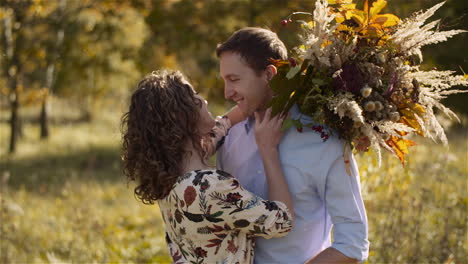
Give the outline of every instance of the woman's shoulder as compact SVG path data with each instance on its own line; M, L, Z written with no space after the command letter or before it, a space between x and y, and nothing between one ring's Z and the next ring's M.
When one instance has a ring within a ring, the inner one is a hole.
M235 178L230 174L222 170L214 169L205 169L201 170L194 170L186 173L178 179L176 184L175 189L186 186L192 186L196 188L198 187L203 191L207 190L211 186L216 184L220 181L231 180Z
M217 169L202 169L198 170L194 170L186 173L178 179L178 183L185 181L196 180L194 179L200 180L204 178L217 178L221 180L225 179L226 178L233 178L233 176L227 172Z

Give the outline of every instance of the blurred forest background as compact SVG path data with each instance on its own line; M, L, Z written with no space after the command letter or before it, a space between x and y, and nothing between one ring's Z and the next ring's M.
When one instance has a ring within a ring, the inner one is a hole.
M179 69L187 75L196 89L209 100L212 113L220 114L231 105L223 99L223 82L218 76L218 64L214 49L236 30L245 26L267 27L276 32L290 49L297 44L298 25L281 26L280 21L295 11L313 11L314 0L246 0L0 0L0 196L1 200L0 231L0 263L116 263L170 263L163 235L163 224L157 206L144 206L133 198L133 185L126 182L121 170L120 157L120 119L127 105L128 97L138 80L151 71L162 68ZM450 145L449 149L422 139L410 154L404 169L394 157L385 156L382 168L377 168L371 155L358 156L370 227L371 252L368 263L464 263L468 257L468 180L468 143L466 126L468 111L468 95L464 94L448 98L445 103L460 115L461 124L441 117L441 121L447 129ZM467 34L462 34L446 42L424 48L424 67L456 71L460 74L468 71ZM448 0L432 20L442 18L440 27L444 29L468 29L468 0ZM439 0L388 0L389 4L384 13L393 13L403 18L416 11L434 6Z

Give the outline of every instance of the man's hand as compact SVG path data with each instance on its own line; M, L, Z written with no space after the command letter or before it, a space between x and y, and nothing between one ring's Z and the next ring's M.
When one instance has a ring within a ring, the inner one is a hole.
M350 258L343 254L339 251L331 247L329 247L311 259L307 260L305 264L346 264L353 264L358 262L356 259Z

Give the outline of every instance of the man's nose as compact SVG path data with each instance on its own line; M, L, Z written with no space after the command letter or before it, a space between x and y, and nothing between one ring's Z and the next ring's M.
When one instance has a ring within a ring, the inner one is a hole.
M233 88L228 85L225 85L224 91L225 99L231 99L235 93Z

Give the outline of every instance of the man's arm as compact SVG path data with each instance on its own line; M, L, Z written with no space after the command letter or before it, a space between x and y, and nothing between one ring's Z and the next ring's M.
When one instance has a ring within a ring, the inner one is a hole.
M306 263L307 264L353 264L358 262L356 259L350 258L343 254L339 251L331 247L329 247L313 258L308 260Z
M325 250L310 260L310 263L355 263L359 261L364 261L368 256L369 244L367 230L367 220L366 213L361 194L357 164L351 154L349 158L350 162L351 176L346 171L344 159L340 154L331 164L326 177L324 190L321 195L329 215L333 224L333 243L331 247Z

